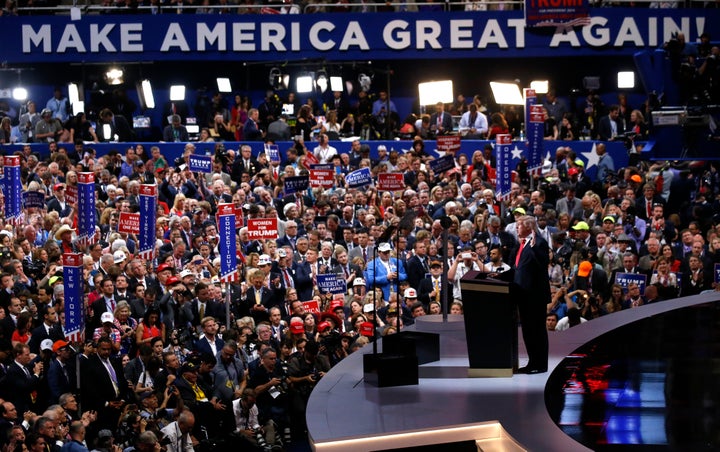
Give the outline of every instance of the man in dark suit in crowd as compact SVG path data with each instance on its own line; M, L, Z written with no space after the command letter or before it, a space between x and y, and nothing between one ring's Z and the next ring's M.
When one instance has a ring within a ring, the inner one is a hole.
M34 410L35 399L41 384L40 376L43 370L43 366L42 362L36 362L32 368L29 367L32 360L29 347L25 344L17 344L13 349L14 361L8 365L3 391L3 397L8 401L14 404L18 413L24 413L29 410Z
M74 359L71 363L72 350L69 343L64 340L56 340L53 345L53 351L56 356L50 363L47 375L47 381L50 396L49 403L53 404L57 403L61 395L66 393L73 392L76 383Z
M204 334L202 338L195 343L195 350L199 355L208 354L215 356L224 347L225 343L221 338L217 337L217 333L219 329L219 325L214 317L206 317L202 319L201 327Z
M407 275L409 286L418 290L420 281L430 272L426 254L427 247L424 241L415 242L414 249L415 253L407 262Z
M241 298L242 311L251 315L257 324L262 321L269 321L269 308L273 306L274 297L271 289L264 285L265 275L262 270L256 270L251 273L250 279L251 285L246 292Z
M96 410L98 414L96 429L106 429L116 428L119 417L127 394L128 384L124 379L123 371L120 363L110 358L113 348L112 340L108 337L101 337L97 342L97 352L82 363L81 369L82 403L84 410Z
M113 280L107 277L101 281L100 286L102 296L92 303L93 317L92 322L89 322L88 329L91 333L94 328L101 326L100 318L103 313L108 312L113 313L116 306L116 302L114 298L115 288Z
M615 137L624 133L622 126L622 123L619 119L619 105L610 105L608 115L601 117L598 124L598 131L599 139L603 141L611 141L615 139Z
M430 122L430 126L436 135L443 135L449 133L453 131L453 126L452 117L449 113L444 111L444 105L441 101L436 104L436 112L431 115Z
M519 244L515 246L510 255L510 262L514 267L513 283L514 299L518 306L521 319L523 339L527 350L529 361L526 366L518 369L518 373L527 373L531 374L547 372L548 363L548 339L545 325L546 307L551 300L550 285L546 274L549 261L549 245L543 238L535 234L537 228L535 218L531 216L522 216L517 221L517 228Z
M31 337L28 344L32 353L39 354L40 350L40 343L46 339L51 339L53 342L64 339L64 335L60 326L58 323L58 317L55 308L47 305L42 305L38 313L41 318L43 318L43 323L39 326L32 330Z
M115 141L124 142L131 141L134 139L135 135L128 121L121 115L115 116L110 109L106 108L100 111L96 130L100 142L106 142ZM104 125L109 125L110 127L109 133L105 133Z

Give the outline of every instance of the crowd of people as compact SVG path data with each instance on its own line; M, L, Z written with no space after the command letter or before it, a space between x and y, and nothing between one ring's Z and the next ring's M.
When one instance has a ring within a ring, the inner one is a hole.
M321 128L281 152L281 162L244 144L235 150L216 142L211 174L192 173L188 160L196 149L188 142L180 158L164 157L162 142L146 150L142 143L100 156L80 141L68 147L53 140L41 156L29 144L19 151L23 190L45 194L45 208L25 208L19 220L0 229L0 379L0 441L6 450L111 449L184 451L239 447L269 450L306 440L305 407L315 383L339 361L370 342L412 324L418 316L441 314L444 299L451 314L463 314L460 280L471 269L498 275L525 267L519 256L524 246L548 243L539 262L547 262L548 304L538 308L549 330L560 330L603 315L718 288L714 266L720 262L720 180L716 164L633 161L631 166L617 169L603 142L597 142L598 169L589 175L568 140L535 176L518 166L508 199L498 199L495 189L496 160L491 144L469 156L453 153L455 167L435 175L422 137L414 128L412 151L405 153L356 139L348 153L338 153L329 137L333 130ZM232 203L242 211L244 226L252 218L277 218L277 239L253 240L246 225L237 231L238 282L220 283L219 230L214 216L221 203ZM85 342L71 343L66 335L62 253L83 253ZM138 211L140 184L158 184L155 258L138 258L138 236L118 229L122 213ZM78 172L96 173L96 235L91 245L76 240ZM331 188L286 193L285 178L307 174L312 162L334 165L336 177ZM379 173L402 173L405 189L395 192L348 187L344 176L359 168L369 168L376 182ZM344 280L348 292L335 295L321 291L317 277L329 272ZM609 130L608 142L621 126L617 107L598 120L598 131ZM549 118L564 117L563 107L551 91L545 103ZM438 134L446 127L444 107L440 104L430 121ZM466 114L477 113L477 104L461 102ZM377 115L392 102L379 95ZM263 123L258 110L249 109L249 119ZM486 133L470 123L466 133ZM442 284L443 266L448 269L446 286Z

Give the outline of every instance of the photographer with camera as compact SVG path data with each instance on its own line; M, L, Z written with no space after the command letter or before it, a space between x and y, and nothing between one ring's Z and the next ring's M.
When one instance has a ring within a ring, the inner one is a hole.
M285 439L290 440L290 421L288 385L288 377L283 375L281 367L277 365L277 352L272 348L268 347L261 352L260 362L255 371L251 372L247 387L254 389L257 395L257 404L259 412L259 421L262 426L272 422L276 425L276 431L282 431ZM283 444L279 434L275 438L274 443L279 445Z
M292 430L295 435L303 438L306 434L307 426L305 422L305 412L308 400L313 389L317 383L330 369L330 363L326 356L319 354L319 344L315 342L311 341L306 344L304 353L296 355L290 358L289 363L289 380L292 385L290 412L293 425Z
M232 402L232 408L235 420L235 429L237 444L238 448L242 450L255 450L259 451L274 450L281 450L281 446L276 444L271 448L268 443L274 444L276 432L274 424L270 421L265 427L261 427L258 416L259 412L256 402L257 395L254 389L247 388L242 391L242 396Z

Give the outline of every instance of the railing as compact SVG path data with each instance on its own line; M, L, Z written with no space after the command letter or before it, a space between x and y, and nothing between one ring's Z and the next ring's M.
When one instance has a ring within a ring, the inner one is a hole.
M292 3L274 2L258 5L233 4L223 5L175 5L167 3L155 5L121 6L94 4L89 1L83 4L76 2L72 5L61 5L50 7L20 7L15 10L21 15L69 15L72 8L77 7L85 14L124 14L140 12L147 14L163 13L161 14L184 13L194 11L198 14L287 14L333 12L401 12L434 11L479 11L523 10L524 0L512 0L508 1L496 0L418 2L403 2L397 1L366 3L313 3L302 6ZM612 1L590 0L590 6L596 8L634 6L638 4L658 8L702 8L710 5L714 2L699 0L666 1L650 0L616 0Z

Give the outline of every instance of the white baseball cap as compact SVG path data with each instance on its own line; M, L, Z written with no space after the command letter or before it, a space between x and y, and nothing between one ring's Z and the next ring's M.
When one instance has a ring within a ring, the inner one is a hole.
M417 298L417 293L415 289L411 288L407 288L404 292L404 298Z
M42 341L40 345L40 350L50 350L50 352L53 348L53 341L50 339L46 339Z
M113 313L109 312L104 312L101 316L101 323L114 323L114 317Z
M114 263L119 263L124 261L128 258L122 250L116 250L113 254Z

